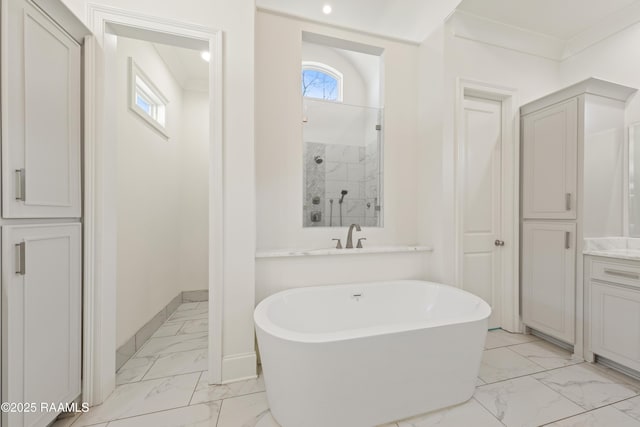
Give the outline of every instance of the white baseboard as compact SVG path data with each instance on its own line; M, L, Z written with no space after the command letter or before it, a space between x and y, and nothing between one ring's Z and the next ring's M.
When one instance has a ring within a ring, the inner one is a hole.
M222 366L222 371L223 375L222 382L224 384L232 382L255 378L257 377L257 358L255 352L227 356L223 357Z

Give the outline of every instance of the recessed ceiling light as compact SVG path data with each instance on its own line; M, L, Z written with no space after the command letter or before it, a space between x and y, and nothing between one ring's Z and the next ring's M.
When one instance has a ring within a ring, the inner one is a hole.
M204 61L209 62L210 62L210 60L211 56L209 51L202 51L201 53L201 57Z
M332 12L332 6L329 4L325 4L322 9L323 13L328 15L329 14Z

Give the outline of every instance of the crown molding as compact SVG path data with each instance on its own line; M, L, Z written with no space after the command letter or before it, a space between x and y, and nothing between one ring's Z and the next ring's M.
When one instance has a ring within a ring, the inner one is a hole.
M457 10L449 18L448 22L451 26L453 35L459 38L471 40L519 52L556 61L561 61L564 50L564 41L560 39L502 23L469 13Z
M596 25L589 28L568 40L565 44L565 50L562 59L567 59L606 39L615 35L640 22L640 2L635 2L630 5L605 18Z

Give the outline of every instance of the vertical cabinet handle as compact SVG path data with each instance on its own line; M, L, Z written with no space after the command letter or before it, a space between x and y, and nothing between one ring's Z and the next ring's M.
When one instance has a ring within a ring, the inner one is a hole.
M570 211L571 209L572 200L571 199L571 193L566 193L565 196L565 203L566 211Z
M15 245L16 255L16 274L21 275L25 275L26 269L26 247L25 242L23 242Z
M567 231L565 233L565 249L570 249L570 233L571 232Z
M25 185L25 169L16 169L15 172L15 199L21 201L25 201L26 186Z

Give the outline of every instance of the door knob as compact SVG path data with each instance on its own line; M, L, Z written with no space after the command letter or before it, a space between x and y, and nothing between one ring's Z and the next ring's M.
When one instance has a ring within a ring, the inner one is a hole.
M500 240L495 240L494 245L497 246L504 246L504 241Z

